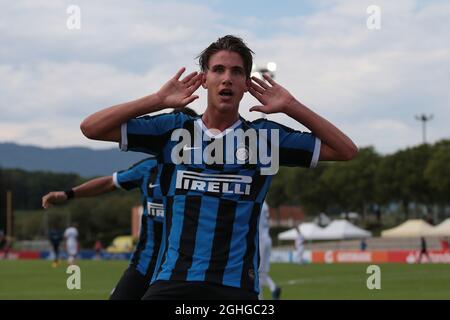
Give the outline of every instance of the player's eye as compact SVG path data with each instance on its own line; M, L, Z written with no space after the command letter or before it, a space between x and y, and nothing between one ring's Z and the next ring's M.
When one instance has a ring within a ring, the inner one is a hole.
M214 66L212 69L213 72L221 73L224 72L224 67L222 66Z
M239 76L243 74L243 70L240 68L234 68L232 71L234 75L238 75Z

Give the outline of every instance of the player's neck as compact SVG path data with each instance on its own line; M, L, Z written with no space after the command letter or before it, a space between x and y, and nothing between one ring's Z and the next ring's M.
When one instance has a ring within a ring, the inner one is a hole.
M239 112L220 112L219 110L212 108L207 108L202 116L202 120L207 129L216 129L221 132L230 127L239 119Z

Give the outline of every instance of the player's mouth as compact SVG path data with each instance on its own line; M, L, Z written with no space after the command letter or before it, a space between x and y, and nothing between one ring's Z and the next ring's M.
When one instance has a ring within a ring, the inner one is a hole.
M234 92L230 89L223 89L219 91L219 96L224 100L228 100L232 98L234 94Z

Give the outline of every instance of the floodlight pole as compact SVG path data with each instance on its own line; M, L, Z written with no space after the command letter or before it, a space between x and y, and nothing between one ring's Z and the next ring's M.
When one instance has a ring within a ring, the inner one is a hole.
M421 114L422 115L417 115L415 116L416 120L421 121L422 123L422 129L423 143L426 144L426 123L431 120L433 119L433 115L429 115Z
M251 71L260 75L260 78L262 78L262 75L265 74L269 75L270 78L275 79L275 75L276 65L274 62L269 62L267 65L267 67L256 67ZM264 120L266 118L266 114L261 112L261 116Z

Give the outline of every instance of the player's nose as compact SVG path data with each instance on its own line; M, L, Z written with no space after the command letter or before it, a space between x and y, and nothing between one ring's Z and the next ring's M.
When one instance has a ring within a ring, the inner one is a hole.
M230 71L228 70L226 71L225 71L223 75L222 82L224 84L232 84L232 76Z

